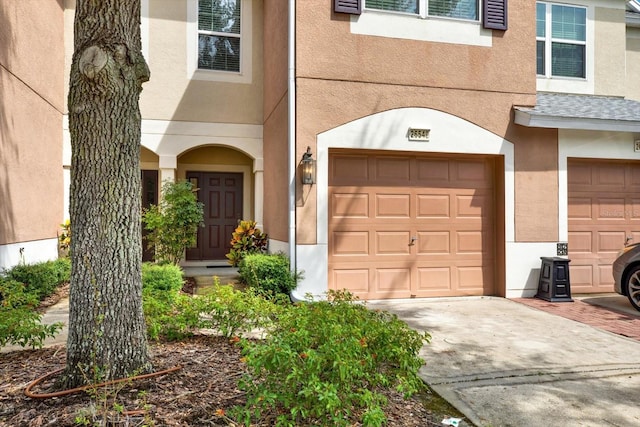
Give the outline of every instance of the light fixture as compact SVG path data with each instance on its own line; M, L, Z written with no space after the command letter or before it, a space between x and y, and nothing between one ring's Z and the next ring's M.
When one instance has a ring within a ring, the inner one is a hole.
M311 185L315 184L316 176L316 162L313 158L310 147L307 147L307 151L303 154L301 162L302 170L302 174L301 178L304 185Z

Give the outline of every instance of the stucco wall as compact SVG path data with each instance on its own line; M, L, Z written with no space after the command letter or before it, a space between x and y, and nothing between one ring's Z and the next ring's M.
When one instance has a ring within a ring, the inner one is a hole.
M288 242L288 219L289 215L288 204L288 104L288 87L287 83L288 67L288 2L280 0L264 0L264 52L268 52L264 58L264 125L263 130L264 152L264 229L272 239L282 242Z
M640 79L637 77L640 76L640 28L627 28L626 49L626 76L625 80L626 86L626 96L630 99L640 100Z
M3 0L0 9L0 245L55 238L59 225L63 219L62 138L63 82L64 59L63 40L63 10L62 1L35 2L20 0Z
M625 9L602 8L598 7L595 11L595 59L595 95L625 96L625 48Z
M221 81L191 79L188 75L187 37L188 5L197 6L197 0L148 0L149 15L142 19L148 21L148 32L142 31L142 39L148 41L149 47L147 60L151 73L150 81L144 83L140 101L140 106L143 119L172 120L202 122L262 124L263 57L262 42L263 27L262 16L263 0L251 0L252 44L251 81L247 83L237 83ZM67 54L70 59L73 51L73 19L76 0L65 0L66 13L65 34L67 42ZM70 61L67 61L65 75L69 74Z
M535 2L510 2L509 7L509 31L493 31L492 47L429 42L399 38L369 36L351 33L350 24L351 16L332 12L333 2L322 0L305 0L304 7L298 7L296 21L296 73L299 77L346 81L371 82L422 87L456 88L519 93L531 93L535 90ZM438 20L427 19L421 21L425 27Z

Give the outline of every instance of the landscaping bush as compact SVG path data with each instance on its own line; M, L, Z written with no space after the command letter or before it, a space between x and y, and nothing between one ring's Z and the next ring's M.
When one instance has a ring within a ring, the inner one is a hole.
M69 259L65 258L61 258L54 261L49 261L32 264L17 265L13 267L5 272L6 277L24 284L26 293L33 295L40 301L53 293L61 283L68 282L70 278L71 264Z
M238 225L232 234L231 247L230 252L226 256L232 266L237 267L245 256L256 253L266 253L268 245L268 235L256 227L257 223L254 221L240 221Z
M250 254L245 256L241 263L238 271L241 281L250 287L262 291L265 295L288 294L296 287L297 280L301 278L300 274L293 274L290 270L290 265L289 260L284 254Z
M48 337L54 337L62 328L62 324L45 325L41 324L41 317L35 310L40 301L35 293L26 292L26 285L8 277L0 277L0 347L10 344L25 346L29 346L33 348L41 348L44 340Z
M380 388L394 387L408 396L420 389L423 385L416 373L423 363L418 353L424 342L428 342L430 335L417 333L389 312L368 310L364 305L355 302L349 292L330 292L328 301L301 303L283 311L264 341L242 341L243 353L250 373L238 385L247 392L247 405L243 408L236 408L236 417L247 425L252 422L259 422L262 415L278 411L277 425L285 426L307 424L346 426L359 422L366 426L379 426L385 423L384 407L386 403L384 396L379 392Z
M151 205L143 214L142 219L145 229L151 232L146 236L150 248L154 248L155 260L162 263L167 262L177 265L182 257L186 248L195 246L197 239L197 233L198 227L203 226L203 204L197 200L195 190L190 181L180 181L176 182L166 181L162 187L162 198L159 205Z
M143 263L142 266L142 277L143 289L148 289L154 292L165 291L170 291L166 295L174 294L181 290L183 283L183 274L181 268L172 264L165 264Z
M262 329L270 327L273 321L289 302L289 298L274 298L270 300L265 300L260 292L250 288L245 291L239 291L228 285L221 285L217 282L205 295L198 297L199 310L203 315L200 327L218 330L225 337L241 336L258 328Z

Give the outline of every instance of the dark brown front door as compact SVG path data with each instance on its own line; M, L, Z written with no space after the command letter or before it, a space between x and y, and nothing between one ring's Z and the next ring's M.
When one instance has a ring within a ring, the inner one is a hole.
M187 179L193 183L195 188L198 188L198 200L204 204L204 227L198 230L197 247L186 249L186 260L223 260L229 251L232 234L242 216L243 182L243 175L239 173L195 172L187 172Z

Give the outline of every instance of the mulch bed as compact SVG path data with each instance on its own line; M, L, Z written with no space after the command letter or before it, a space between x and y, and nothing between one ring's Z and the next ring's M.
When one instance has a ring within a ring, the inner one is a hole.
M242 362L240 348L228 339L218 336L197 336L178 342L155 342L150 344L153 367L158 371L180 365L182 369L169 374L134 382L94 397L87 393L47 399L31 399L24 395L25 388L37 378L64 367L66 354L63 345L37 350L24 350L0 354L0 427L76 426L75 418L79 414L105 414L104 408L113 408L114 395L125 410L133 413L123 422L97 425L137 426L148 425L174 427L225 425L235 425L224 413L232 407L246 402L244 393L237 388L238 381L247 369ZM389 403L385 410L389 426L423 427L440 426L443 419L450 416L461 417L457 411L437 395L425 391L406 400L397 392L387 391L386 395ZM68 294L68 288L63 288L44 304L49 306ZM46 393L53 380L34 387L33 393ZM187 278L183 292L192 293L196 282ZM273 426L272 417L263 420L254 426ZM142 399L139 392L145 390L146 396Z

